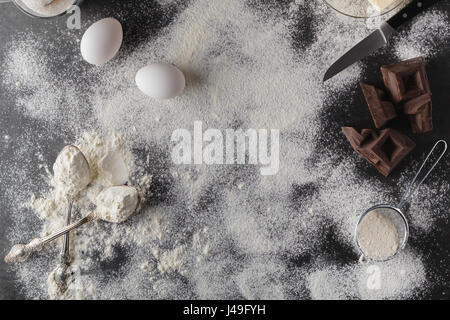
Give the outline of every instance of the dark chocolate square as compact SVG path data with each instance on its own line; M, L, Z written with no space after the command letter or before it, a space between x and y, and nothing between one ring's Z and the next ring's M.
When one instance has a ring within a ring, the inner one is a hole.
M385 92L375 87L361 82L360 84L367 103L370 112L376 128L380 128L384 126L387 122L397 116L394 105L389 101L385 100Z
M388 176L392 171L415 147L415 143L408 137L404 134L396 130L390 129L386 129L379 131L368 129L357 130L357 129L350 127L342 127L343 132L354 149L358 153L368 160L377 170L385 176Z
M413 133L423 133L431 131L433 129L432 112L432 107L431 94L427 93L412 99L404 103L403 107L403 111L407 116L411 126Z
M380 67L385 85L388 89L393 99L397 103L399 103L421 95L425 93L430 93L430 88L428 79L425 68L424 58L420 57L412 59Z

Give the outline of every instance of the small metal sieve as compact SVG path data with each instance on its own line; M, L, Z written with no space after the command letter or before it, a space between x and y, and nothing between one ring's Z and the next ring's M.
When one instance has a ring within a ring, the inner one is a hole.
M358 248L362 255L368 259L374 261L386 261L391 259L400 251L405 248L409 235L409 224L402 210L402 209L409 199L412 194L418 189L430 174L447 151L447 142L443 140L438 140L429 153L414 177L411 181L397 206L393 206L388 204L380 204L367 209L359 218L355 231L355 241ZM378 260L367 256L361 247L358 237L360 224L367 215L375 212L375 211L382 214L391 221L397 230L398 238L398 247L396 253L387 258L382 260ZM423 169L439 145L439 144L443 144L443 150L432 166L427 172L424 177L419 180L419 175L420 175ZM416 184L417 180L420 181Z

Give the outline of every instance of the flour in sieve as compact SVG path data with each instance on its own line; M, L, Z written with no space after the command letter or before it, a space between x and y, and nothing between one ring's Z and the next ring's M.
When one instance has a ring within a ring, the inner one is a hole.
M366 256L372 259L379 260L385 260L396 254L399 248L399 235L396 227L389 217L381 212L374 210L365 215L359 224L357 237L358 236L359 245Z

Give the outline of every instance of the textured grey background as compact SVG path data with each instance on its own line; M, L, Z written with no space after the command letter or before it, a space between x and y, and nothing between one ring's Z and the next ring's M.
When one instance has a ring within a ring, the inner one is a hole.
M113 0L86 0L82 6L83 21L91 21L107 16L118 16L124 25L125 35L125 46L135 45L150 36L171 21L178 8L162 12L156 4L151 1ZM421 157L437 139L444 138L450 141L450 110L449 106L450 96L450 45L448 41L437 57L430 60L427 66L427 70L430 76L434 103L434 119L435 130L431 133L413 137L418 145L411 157ZM434 284L426 293L426 298L444 299L450 297L450 274L448 268L450 264L450 226L443 220L438 232L427 235L417 243L410 243L419 248L426 258L425 265L440 277L428 279ZM0 4L0 66L2 57L6 49L5 45L18 33L27 31L42 32L42 41L61 41L61 34L67 31L65 24L66 17L62 17L48 21L33 19L20 12L11 4ZM0 266L0 299L21 299L20 289L14 282L14 275L3 262L3 257L10 245L6 238L6 231L10 218L10 213L0 184ZM0 80L0 137L4 135L19 136L23 130L43 130L37 123L18 114L6 96ZM367 111L362 108L348 112L342 108L342 104L325 106L324 114L328 114L332 111L334 125L327 130L339 130L340 125L371 126L371 121ZM366 70L377 70L378 66L392 60L387 53L381 53L365 59L367 66ZM62 141L50 135L49 139L43 142L42 148L54 156L62 145ZM350 90L342 95L342 99L352 99L359 104L364 104L361 93ZM329 250L342 250L342 261L349 259L346 249L333 243L333 239L327 239L329 244L323 246ZM0 164L11 158L11 146L0 145ZM297 45L301 46L302 42L313 38L304 25L299 33ZM449 171L446 166L441 166L432 178L449 179ZM372 83L380 83L379 77L375 71L365 75L365 80ZM140 9L142 5L155 7L151 17L142 15ZM290 1L261 0L268 5L285 5ZM450 13L450 3L443 1L437 6ZM394 185L395 179L404 163L391 177L390 183ZM401 122L395 125L402 127L407 125ZM343 139L343 148L349 148ZM376 174L374 170L367 174ZM323 141L323 148L328 142ZM87 27L83 23L82 30ZM76 31L81 37L81 31ZM446 208L450 208L450 202ZM146 25L145 29L140 27Z

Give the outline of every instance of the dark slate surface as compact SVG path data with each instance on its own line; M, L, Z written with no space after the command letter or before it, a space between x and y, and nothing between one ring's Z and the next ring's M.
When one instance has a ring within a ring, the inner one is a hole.
M168 24L176 13L176 9L162 12L156 4L151 1L111 0L90 0L84 2L82 6L83 17L91 21L107 16L118 16L124 25L125 35L125 46L135 45L156 33L160 28ZM450 97L450 41L447 41L438 55L427 62L427 70L431 80L431 86L433 94L435 131L427 134L413 137L418 146L410 157L421 158L437 139L445 138L450 141L450 109L449 105ZM439 225L437 232L422 235L419 239L413 238L410 244L416 247L425 257L425 263L430 273L431 287L424 298L433 299L450 299L450 273L448 269L450 262L450 226L445 218ZM0 4L0 63L7 44L17 33L32 30L36 32L45 31L42 37L44 41L55 41L61 33L67 32L65 25L66 17L60 17L50 21L34 19L21 13L11 4ZM331 125L325 130L339 130L340 125L348 125L364 127L373 127L366 108L351 108L349 101L354 105L364 105L364 99L360 91L350 87L348 91L341 94L342 101L329 106L324 106L324 116L332 118ZM12 136L19 135L24 128L40 130L39 125L17 113L6 97L0 81L0 137L7 133ZM21 299L22 295L14 281L14 275L0 258L0 299ZM366 73L362 79L370 83L381 85L377 70L380 65L393 62L388 49L365 59ZM2 210L0 217L0 256L3 257L10 245L6 238L6 230L10 220L8 210L8 204L5 200L4 191L0 185L0 206ZM57 137L51 137L44 145L43 149L54 155L62 144ZM430 179L450 179L450 173L447 166L440 166ZM396 187L396 179L402 169L409 164L407 159L385 182ZM12 154L5 145L0 146L0 163L6 161ZM332 235L328 242L338 250L342 250L342 261L349 259L346 249L333 244ZM140 6L154 6L152 17L141 14ZM313 39L312 35L304 33L309 30L303 26L298 39ZM436 6L450 13L450 4L445 0ZM263 5L274 5L277 0L263 0ZM450 198L445 196L447 204L440 205L441 208L450 208ZM367 174L379 177L377 170L370 170ZM407 127L406 123L400 121L395 127ZM346 142L342 138L342 147L348 149ZM294 45L302 46L302 40L297 40ZM327 147L327 141L322 141L322 147ZM146 24L146 28L141 28L142 24ZM82 30L87 26L83 25Z

